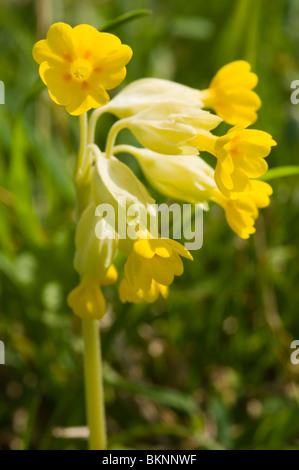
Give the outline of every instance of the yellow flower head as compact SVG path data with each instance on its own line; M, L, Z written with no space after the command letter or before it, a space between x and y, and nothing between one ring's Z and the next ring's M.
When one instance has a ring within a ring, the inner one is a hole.
M125 66L131 58L132 52L130 47L122 44L118 37L112 34L100 32L90 25L82 24L73 28L66 23L56 23L49 28L46 39L36 43L33 49L33 57L40 66L39 72L42 79L48 89L50 96L54 102L65 107L68 112L73 115L80 115L92 108L96 108L105 105L109 100L109 96L106 91L114 88L122 82L127 74Z
M218 138L215 142L214 152L217 159L217 163L215 173L215 181L221 192L228 197L235 199L238 198L238 194L246 190L249 186L249 178L257 178L263 175L268 169L268 165L264 159L269 155L272 146L276 146L276 143L269 134L263 131L236 127L230 130L225 136Z
M168 239L149 239L140 239L135 242L132 250L128 257L124 270L125 276L124 281L120 286L120 295L122 301L130 300L137 303L143 300L153 302L158 296L160 292L164 297L168 291L164 288L169 286L173 281L175 275L179 276L183 274L183 264L180 256L192 260L192 256L184 247L174 240Z
M106 304L104 296L99 285L109 285L115 283L117 279L117 272L114 266L112 264L105 275L106 276L99 277L97 281L92 277L84 276L78 286L70 292L66 301L75 314L82 318L87 318L91 320L99 320L105 315L106 309Z
M215 200L224 208L227 221L232 230L240 237L247 240L251 234L255 233L256 230L254 226L258 215L258 209L266 207L270 204L270 196L272 195L273 191L270 185L264 182L256 180L252 180L250 185L250 189L248 192L244 193L236 200L229 199L222 196L218 199L216 195Z
M205 107L212 108L225 121L230 124L235 125L239 124L247 126L253 123L257 120L257 115L256 111L261 107L261 101L259 97L252 89L256 87L258 80L257 74L251 72L251 67L249 63L245 61L234 61L221 68L215 76L212 81L209 88L201 93L201 99L203 100Z

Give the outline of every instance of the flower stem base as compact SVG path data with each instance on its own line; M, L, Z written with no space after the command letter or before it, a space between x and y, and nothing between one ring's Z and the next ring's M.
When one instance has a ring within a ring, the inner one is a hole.
M87 420L90 434L89 443L90 450L106 450L107 444L104 401L103 386L102 364L100 342L100 333L98 321L83 319L84 337L84 356L85 378L87 413Z

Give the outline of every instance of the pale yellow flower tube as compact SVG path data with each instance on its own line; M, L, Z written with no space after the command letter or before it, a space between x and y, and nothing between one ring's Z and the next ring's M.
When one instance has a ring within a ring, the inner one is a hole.
M165 196L194 204L203 203L211 199L211 196L217 186L214 179L214 170L202 159L198 156L190 155L167 155L153 152L147 149L137 148L132 146L122 145L115 148L115 153L122 152L128 152L135 156L141 167L146 178L155 189Z

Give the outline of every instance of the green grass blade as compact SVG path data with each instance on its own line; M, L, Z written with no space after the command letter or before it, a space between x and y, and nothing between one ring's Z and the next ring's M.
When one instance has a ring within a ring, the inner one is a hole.
M60 155L57 155L56 149L44 144L40 136L34 133L29 125L25 123L25 128L27 136L32 153L32 157L38 167L42 169L49 179L49 181L53 181L57 186L60 191L61 196L65 198L65 200L73 203L75 198L72 180L65 167L63 160Z
M9 214L7 207L3 206L3 205L0 199L0 244L5 251L12 252L14 251L14 244L12 238Z
M279 178L284 177L290 176L299 175L299 166L283 166L281 167L275 168L268 170L268 172L263 176L260 179L264 181L268 181Z
M139 9L141 10L136 10L126 14L120 16L110 21L103 25L100 29L100 31L104 31L107 32L115 29L122 25L131 21L142 17L151 15L152 11L144 9Z
M14 201L13 208L18 219L20 229L26 239L35 244L41 244L45 239L43 229L32 204L32 198L29 171L27 155L28 143L22 119L19 115L14 124L12 132L12 137L10 161L9 176L10 189L13 195Z
M184 412L192 416L193 415L199 412L197 404L189 395L170 388L153 386L146 384L139 384L126 380L121 377L105 363L104 376L105 382L118 389L124 390L135 395L145 396L154 402L162 404Z
M11 259L2 253L0 251L0 272L4 273L6 277L10 279L10 281L16 284L19 284L17 273L15 267L15 265Z

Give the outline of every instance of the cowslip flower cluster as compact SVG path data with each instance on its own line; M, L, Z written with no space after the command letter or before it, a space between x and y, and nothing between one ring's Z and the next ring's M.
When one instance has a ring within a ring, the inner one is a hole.
M124 88L110 101L107 92L121 83L126 75L126 66L132 55L130 47L122 44L115 35L100 32L88 25L80 25L72 28L62 22L50 27L46 39L38 42L33 48L33 56L40 66L40 76L48 88L50 97L73 115L80 115L82 143L76 177L80 211L76 235L75 267L81 278L79 285L69 294L68 303L76 314L84 318L99 319L105 314L106 306L101 287L117 282L118 274L113 264L117 252L121 251L127 259L119 286L119 295L122 302L154 302L160 295L166 298L174 277L182 275L184 269L182 258L193 260L192 256L183 245L174 240L160 237L149 229L148 220L158 218L153 199L146 188L129 167L117 158L119 153L129 153L136 158L147 181L160 193L169 198L193 204L214 202L223 208L229 226L240 237L246 239L255 232L255 222L260 209L269 205L272 188L266 183L257 179L267 172L266 158L276 143L267 132L248 128L256 121L261 102L254 89L258 80L246 61L235 61L220 69L207 90L199 90L167 80L148 78L135 81ZM106 147L103 153L94 141L95 129L98 118L107 111L118 118L108 133ZM118 134L122 129L130 129L142 147L115 144ZM110 220L96 210L103 204L113 208L117 220ZM233 126L225 135L218 137L211 132L223 121ZM203 151L210 153L215 159L214 169L198 153ZM132 204L139 210L138 229L129 208ZM85 113L95 107L88 123ZM124 219L126 230L123 234L119 219ZM136 237L127 235L136 231Z

